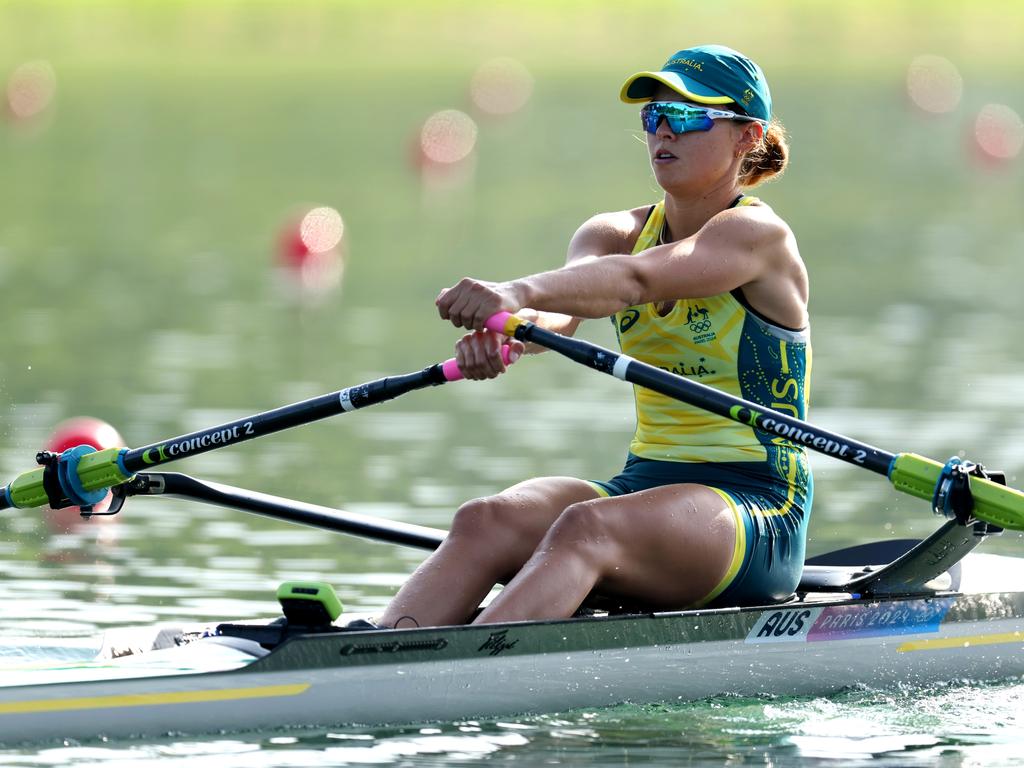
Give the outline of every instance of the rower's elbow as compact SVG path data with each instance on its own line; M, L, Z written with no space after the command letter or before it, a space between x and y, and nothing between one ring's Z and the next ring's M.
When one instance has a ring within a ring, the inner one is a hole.
M653 282L639 264L633 263L626 272L620 286L619 297L623 304L623 308L643 304L651 300L654 288ZM639 259L633 259L637 263Z

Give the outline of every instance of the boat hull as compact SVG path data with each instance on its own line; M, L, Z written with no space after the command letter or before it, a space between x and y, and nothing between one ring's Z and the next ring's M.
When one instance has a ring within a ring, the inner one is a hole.
M290 726L371 725L486 718L604 706L624 702L647 703L692 700L721 695L823 695L855 685L881 688L964 679L999 680L1024 674L1024 593L1012 592L912 598L880 601L818 599L772 607L443 628L339 633L293 637L263 659L221 648L208 655L215 642L203 641L171 650L171 663L158 651L96 665L32 669L31 684L12 684L10 674L0 681L0 743L258 730Z

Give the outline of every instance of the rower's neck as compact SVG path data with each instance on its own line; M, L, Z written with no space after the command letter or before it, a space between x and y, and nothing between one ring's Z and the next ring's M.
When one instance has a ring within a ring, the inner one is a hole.
M665 220L673 240L679 240L693 235L715 215L733 206L736 200L742 193L733 183L708 192L692 196L680 196L669 193L665 194Z

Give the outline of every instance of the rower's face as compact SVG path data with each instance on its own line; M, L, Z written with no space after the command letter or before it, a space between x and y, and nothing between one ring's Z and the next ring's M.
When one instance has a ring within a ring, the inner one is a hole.
M712 129L705 131L693 131L680 134L673 133L666 120L662 119L654 133L646 133L650 161L659 185L667 191L689 192L714 186L735 173L734 164L742 153L738 154L743 143L744 126L752 125L728 120L715 120ZM659 85L652 100L678 102L698 107L706 106L686 99L667 86ZM731 105L726 104L722 109L729 109Z

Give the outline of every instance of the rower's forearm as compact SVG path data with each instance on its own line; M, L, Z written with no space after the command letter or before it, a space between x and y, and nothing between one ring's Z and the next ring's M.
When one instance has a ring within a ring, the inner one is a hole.
M597 318L606 317L625 308L642 302L643 287L631 256L614 255L577 261L560 269L528 276L514 281L515 290L523 300L523 305L541 311L559 313L581 318Z

